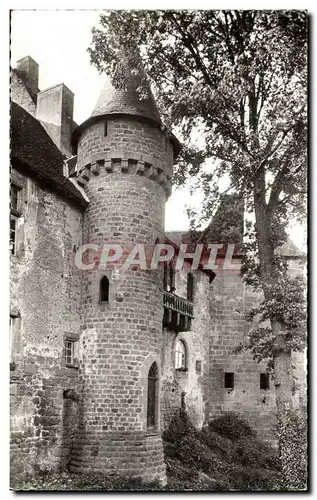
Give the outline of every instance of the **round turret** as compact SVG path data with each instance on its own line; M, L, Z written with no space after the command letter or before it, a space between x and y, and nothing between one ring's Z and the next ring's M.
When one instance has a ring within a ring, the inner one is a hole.
M163 484L166 480L160 429L160 412L159 403L163 308L161 271L131 267L126 270L120 265L111 269L97 268L83 272L82 301L82 358L80 370L84 388L82 400L82 428L72 460L72 469L78 471L93 468L108 473L139 476L149 480L156 479ZM89 205L84 215L84 243L93 243L102 248L104 244L114 243L126 249L137 243L153 246L157 240L164 241L165 202L171 191L171 182L176 140L162 132L158 112L152 96L145 101L136 101L137 92L130 87L126 93L113 89L107 81L91 117L76 130L73 137L73 144L78 156L78 183L82 185L89 199Z

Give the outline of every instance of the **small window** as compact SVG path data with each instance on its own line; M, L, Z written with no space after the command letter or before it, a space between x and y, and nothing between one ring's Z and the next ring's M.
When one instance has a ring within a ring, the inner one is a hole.
M21 351L21 316L17 315L10 314L10 360L12 360L15 354L20 353Z
M230 372L227 372L223 375L225 375L224 380L224 384L226 389L234 389L234 373Z
M16 212L19 208L19 188L13 185L11 185L10 192L10 206L11 210L16 210Z
M163 289L166 290L168 289L168 271L167 267L164 266L163 284Z
M175 272L173 268L169 267L164 267L164 273L163 284L164 290L165 290L172 293L175 292Z
M67 340L66 342L65 340L65 359L66 365L73 365L74 363L74 341Z
M186 348L184 342L180 341L179 339L176 343L175 350L175 368L178 369L185 369L186 367Z
M192 301L193 301L194 293L194 278L192 274L193 273L188 273L187 278L187 300Z
M269 390L269 374L267 373L260 373L260 389L265 390Z
M201 360L196 360L196 371L197 373L201 373Z
M158 368L155 362L151 366L148 375L148 387L147 410L147 428L152 428L156 426L157 422L157 401L158 391L157 387L158 381Z
M169 283L170 291L173 293L175 290L175 272L173 268L170 268L169 273Z
M10 250L11 254L15 255L16 253L16 241L17 223L17 219L16 217L11 215L10 218Z
M107 137L108 133L108 123L109 122L105 121L104 126L104 136Z
M100 284L100 301L101 303L105 303L109 302L109 281L107 277L105 276L101 279Z

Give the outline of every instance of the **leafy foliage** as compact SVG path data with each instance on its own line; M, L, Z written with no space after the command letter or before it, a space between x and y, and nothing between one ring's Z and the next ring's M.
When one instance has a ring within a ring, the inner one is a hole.
M307 489L307 474L308 470L307 459L307 419L303 418L303 415L293 410L289 410L286 415L285 419L279 418L277 429L279 437L281 452L281 462L283 470L283 489L296 491Z
M255 225L249 230L249 243L246 247L242 271L246 283L264 291L265 301L261 314L282 323L288 340L284 348L303 347L302 301L299 296L303 290L302 283L280 278L286 275L287 264L277 253L286 236L285 229L290 218L295 217L300 220L305 219L307 182L306 166L307 130L306 117L307 57L307 14L303 11L179 10L126 10L122 11L109 11L100 16L100 27L93 29L92 45L89 49L91 61L100 71L105 71L117 86L127 85L129 71L140 75L140 97L147 90L145 72L151 80L164 121L179 135L183 146L174 180L182 185L189 178L195 177L204 197L201 213L189 212L193 219L192 227L196 229L205 221L209 221L224 194L218 184L225 176L229 185L225 192L237 192L243 197L247 209L255 214ZM266 326L252 332L250 342L255 358L274 359L273 345L276 340Z
M258 467L263 469L267 469L281 471L281 463L278 457L276 450L274 450L253 437L248 436L238 439L234 444L234 456L236 461L241 463L241 465L248 467Z
M190 434L195 434L196 430L191 421L186 410L180 407L174 414L169 424L168 428L163 431L162 439L172 443L179 440L186 435Z
M254 436L254 432L246 421L239 418L236 414L232 413L226 413L226 414L210 421L208 425L209 429L232 441L245 437Z
M179 490L201 490L208 489L213 491L248 490L261 490L266 491L279 490L281 486L280 462L278 458L277 451L257 439L254 432L246 422L235 414L230 414L213 420L200 431L187 426L187 433L179 433L174 424L169 431L169 441L164 441L164 450L168 473L168 488ZM177 431L173 435L173 430Z
M43 469L39 469L37 473L33 475L29 474L25 476L23 482L15 487L15 490L58 491L153 491L162 489L157 482L146 483L140 478L113 476L107 476L98 472L90 472L78 474L72 474L66 471L54 471L48 468Z
M153 84L166 124L176 126L184 146L177 177L181 183L188 177L203 173L199 181L207 180L210 190L205 216L209 217L213 195L219 194L217 180L227 171L235 188L248 200L253 194L255 181L260 168L264 168L276 178L268 179L268 189L272 188L272 197L283 193L284 204L288 195L302 207L302 188L305 182L306 122L305 124L307 23L305 13L300 11L185 11L166 11L109 11L100 16L100 27L93 30L92 46L89 50L91 61L99 70L108 73L117 85L124 85L127 71L139 72L144 80L143 67ZM201 171L200 167L206 159L212 159L216 164L212 172Z
M78 474L72 474L66 471L54 471L48 468L39 466L35 474L25 476L23 482L15 486L15 490L76 491L237 491L269 491L280 490L282 485L282 478L280 472L280 463L274 449L256 439L255 434L246 422L236 415L216 419L200 431L195 430L188 416L179 418L179 412L176 412L175 419L168 435L170 441L164 441L164 449L168 483L163 489L157 482L146 483L140 478L134 478L114 476L107 476L99 472L90 472ZM302 430L297 436L297 442L304 444ZM293 481L289 489L285 482L282 488L295 490L296 486ZM297 417L292 416L295 427L299 430ZM299 461L298 466L299 475L303 470L303 464ZM295 446L295 457L298 458L296 451L299 447ZM232 439L223 436L230 433ZM297 489L301 489L302 484L297 484ZM233 433L234 424L238 431ZM183 421L188 422L184 427ZM174 422L179 422L178 427Z

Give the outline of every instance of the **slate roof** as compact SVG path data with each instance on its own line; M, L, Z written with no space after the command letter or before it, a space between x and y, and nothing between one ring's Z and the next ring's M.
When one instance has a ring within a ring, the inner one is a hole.
M292 240L288 237L284 244L277 250L277 253L285 257L292 258L305 258L306 256L305 252L301 251ZM181 243L190 243L190 233L187 231L166 231L165 236L179 247ZM223 243L226 243L225 239ZM209 241L212 242L212 239Z
M148 85L146 98L142 98L137 90L140 84L140 78L131 74L127 88L115 88L112 84L109 77L107 77L104 85L91 116L75 129L72 135L72 143L73 153L77 155L77 148L78 140L83 130L93 123L103 119L103 117L111 115L128 115L149 120L156 126L163 130L164 127L161 121L157 106L149 84ZM180 153L181 146L178 140L172 132L167 133L173 144L175 158Z
M23 83L31 98L35 105L37 102L37 93L41 91L38 88L36 91L32 90L30 86L28 85L24 72L16 68L11 68L11 71L15 72L15 73L22 82Z
M84 206L87 202L71 181L63 175L64 156L53 142L39 121L32 116L20 106L14 102L11 102L11 154L12 158L19 160L19 164L29 170L53 189L65 195L70 199Z
M159 113L152 93L149 84L147 91L147 98L141 99L137 90L140 84L139 79L135 76L131 76L129 83L126 89L115 88L108 77L107 77L103 88L101 92L91 116L107 115L112 114L124 114L133 115L150 119L155 121L159 124L161 124Z

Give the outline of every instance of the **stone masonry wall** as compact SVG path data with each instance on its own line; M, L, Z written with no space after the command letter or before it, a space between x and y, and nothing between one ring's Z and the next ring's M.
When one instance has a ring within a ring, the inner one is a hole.
M209 419L219 416L227 412L235 412L248 419L253 428L257 431L260 437L273 443L275 439L272 429L276 422L276 411L274 382L271 377L269 390L260 389L260 373L266 373L266 363L258 363L254 360L249 352L238 354L234 352L236 346L246 341L249 328L249 324L244 318L245 312L256 305L261 297L243 283L238 271L219 272L212 284L212 303L210 358L209 393ZM225 389L224 384L224 372L234 373L234 389ZM303 370L298 366L299 387L303 387ZM294 394L294 403L297 407L299 403L299 394L296 390ZM303 358L303 354L294 354L294 359Z
M162 167L170 178L172 174L173 156L173 148L171 143L163 133L155 126L145 121L141 121L132 117L126 118L108 118L103 121L98 122L83 131L78 146L78 169L81 170L86 164L103 157L103 153L113 151L129 151L154 158L157 165ZM105 124L107 121L107 134L105 137Z
M71 390L80 395L77 367L66 367L64 359L64 338L71 336L78 339L80 326L80 277L73 265L74 248L81 244L82 232L82 215L80 210L71 206L57 195L45 190L36 182L12 168L12 182L19 187L21 215L18 220L16 255L10 256L11 280L10 317L11 329L10 341L11 349L10 359L11 425L11 471L13 488L20 473L33 471L34 466L45 467L57 467L67 459L70 443L64 441L65 433L63 429L65 413L65 391Z
M205 422L208 415L208 386L209 364L210 320L210 293L209 276L200 271L194 271L194 317L190 331L178 333L165 329L163 331L162 366L162 387L161 400L162 422L166 428L176 410L181 407L183 396L186 409L194 425L200 429ZM175 294L187 299L187 275L190 270L189 266L180 271L176 271L175 280ZM177 340L182 340L186 347L187 355L186 367L188 371L175 370L175 344Z

